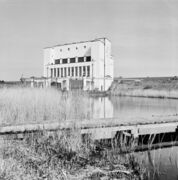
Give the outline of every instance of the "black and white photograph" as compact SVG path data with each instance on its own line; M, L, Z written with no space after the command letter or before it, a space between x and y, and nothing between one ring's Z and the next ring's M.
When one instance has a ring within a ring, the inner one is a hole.
M0 0L0 180L178 180L178 0Z

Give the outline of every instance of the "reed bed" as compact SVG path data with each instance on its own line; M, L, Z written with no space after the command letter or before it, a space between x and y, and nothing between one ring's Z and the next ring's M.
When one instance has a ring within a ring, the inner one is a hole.
M32 123L48 121L60 121L60 122L71 119L79 119L77 120L89 118L89 113L87 114L89 110L88 105L89 101L87 97L84 93L75 92L75 96L73 93L62 93L55 89L48 89L26 88L4 88L0 90L0 125L7 125L25 123Z
M57 179L66 180L95 179L99 179L103 178L108 179L134 179L134 180L142 178L145 170L135 159L133 154L127 155L120 154L120 149L114 147L110 149L103 148L91 139L90 138L84 139L81 137L80 130L73 128L72 130L49 132L45 131L31 134L26 133L24 139L17 139L15 135L8 135L0 138L0 179L13 180L21 179L24 180L38 180L42 179L49 180L53 180ZM85 93L79 92L62 93L55 89L18 88L0 89L0 125L9 125L42 122L58 121L62 122L71 119L81 121L85 119L90 119L90 108L91 101Z

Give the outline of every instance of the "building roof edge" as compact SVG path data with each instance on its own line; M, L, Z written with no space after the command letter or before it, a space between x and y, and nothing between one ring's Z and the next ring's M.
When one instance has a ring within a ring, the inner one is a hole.
M48 49L57 47L69 45L76 44L85 43L89 42L93 42L100 41L102 39L106 39L111 42L108 38L104 37L102 38L98 38L91 40L83 41L68 43L60 44L48 47L42 48L44 49Z

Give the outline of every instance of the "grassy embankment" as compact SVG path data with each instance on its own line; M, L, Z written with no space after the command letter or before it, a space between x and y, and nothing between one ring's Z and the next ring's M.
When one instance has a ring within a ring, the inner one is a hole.
M126 96L144 97L157 98L169 98L178 99L178 79L176 78L146 78L139 81L127 81L123 79L123 80L113 82L113 83L109 92L109 94L113 95Z
M80 130L75 128L69 131L57 132L50 133L45 132L34 134L27 134L23 140L14 139L12 136L1 137L0 156L0 179L14 179L35 180L44 179L48 180L63 179L77 179L75 180L86 179L142 179L146 173L144 166L136 160L134 154L129 154L123 155L120 148L113 146L109 149L103 147L97 144L90 139L83 141L80 135ZM40 89L17 88L13 89L0 89L0 124L13 124L39 122L60 121L62 122L68 119L80 120L90 118L88 114L88 101L86 95L78 93L61 94L57 90L51 89Z

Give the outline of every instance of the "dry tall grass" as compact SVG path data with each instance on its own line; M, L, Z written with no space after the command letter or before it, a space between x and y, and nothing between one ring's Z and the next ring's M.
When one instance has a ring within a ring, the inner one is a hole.
M139 179L143 174L144 169L135 161L134 156L126 156L119 154L120 149L113 149L109 150L105 149L101 149L90 139L86 141L82 141L79 129L73 129L71 132L67 131L50 133L46 132L31 134L26 134L26 137L22 140L18 140L7 136L0 143L0 179L5 179L14 180L18 179L27 180L37 180L41 179L52 180L63 179L67 180L74 179L99 179L103 177L110 179L114 178ZM61 93L54 89L8 88L10 89L0 89L0 124L13 124L37 122L48 121L64 121L67 119L81 120L90 118L90 103L90 99L84 94L80 92Z
M35 89L29 88L4 88L0 90L0 124L10 124L29 123L33 122L52 121L63 121L67 119L84 119L89 118L87 112L89 111L88 102L86 95L79 93L75 93L75 95L72 93L62 93L55 89L39 89L33 88Z
M73 180L96 179L103 179L101 178L110 179L123 179L128 180L132 179L135 180L139 179L143 179L145 174L145 168L138 163L133 154L120 154L120 149L116 148L109 149L101 149L101 147L96 145L93 141L89 139L88 141L83 142L79 136L78 130L74 130L71 132L57 132L48 134L47 132L32 134L27 134L23 141L13 140L13 139L5 141L3 145L1 145L0 152L1 155L0 160L0 179L4 179L15 180L19 179L26 180L41 180L39 179L53 180L57 179L64 180Z

